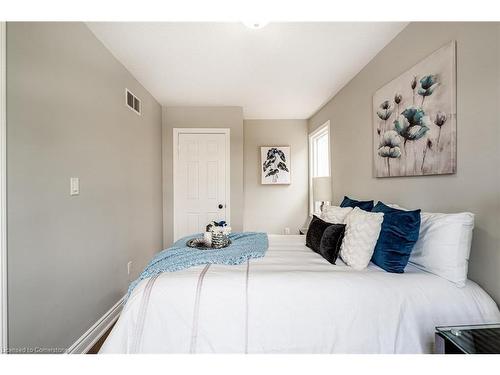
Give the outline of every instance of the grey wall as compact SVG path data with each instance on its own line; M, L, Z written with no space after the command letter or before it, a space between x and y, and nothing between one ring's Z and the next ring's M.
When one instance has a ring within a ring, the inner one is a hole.
M308 208L308 147L307 120L244 120L244 184L245 196L244 227L245 231L264 231L270 233L283 234L285 226L289 228L292 234L298 234L298 230L303 226L307 218ZM261 165L260 146L268 146L271 145L291 145L291 185L261 185Z
M230 128L230 159L231 187L230 192L231 220L230 224L234 231L241 231L243 227L243 112L241 107L163 107L162 125L163 133L163 194L164 246L167 247L172 242L173 236L173 155L172 147L173 141L173 128Z
M472 211L477 215L472 248L469 277L485 288L500 303L500 113L498 109L500 101L500 23L411 23L366 66L362 71L316 114L309 121L310 132L327 120L331 120L332 171L334 199L338 203L344 194L363 199L371 198L400 204L407 207L420 207L426 211L443 212ZM457 40L457 112L458 150L457 171L456 175L376 179L372 175L372 95L379 88L451 40Z
M161 180L161 107L153 98L109 52L82 23L8 23L7 29L8 243L9 344L11 348L67 348L125 294L128 285L127 262L133 260L133 278L162 245ZM141 117L125 107L124 94L126 86L141 98L144 111ZM80 177L81 195L69 197L69 177Z

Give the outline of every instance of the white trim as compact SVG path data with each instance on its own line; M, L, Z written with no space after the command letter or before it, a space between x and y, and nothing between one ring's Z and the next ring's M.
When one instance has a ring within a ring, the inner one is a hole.
M65 354L83 354L88 352L109 328L117 321L125 303L125 295L93 325L73 344L66 350Z
M313 189L312 185L313 171L313 149L312 142L313 144L313 139L321 133L328 132L329 136L328 141L329 167L329 176L331 176L331 171L332 165L331 161L332 157L331 156L331 142L330 123L330 119L324 123L324 124L320 126L308 135L309 155L309 177L308 175L309 181L309 215L313 215L314 205L312 193Z
M225 146L225 151L226 185L225 189L226 221L231 224L230 217L231 210L230 203L230 128L173 128L172 151L173 149L173 174L172 172L173 182L173 231L174 241L178 239L176 221L176 188L175 179L178 161L178 144L179 134L224 134L226 142Z
M0 353L5 353L8 347L7 294L7 269L6 212L6 114L6 22L0 22Z

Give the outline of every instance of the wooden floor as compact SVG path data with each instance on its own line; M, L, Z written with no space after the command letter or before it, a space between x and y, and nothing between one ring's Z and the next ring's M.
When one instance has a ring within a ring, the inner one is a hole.
M110 333L115 324L115 322L99 339L94 345L86 354L97 354L108 336Z

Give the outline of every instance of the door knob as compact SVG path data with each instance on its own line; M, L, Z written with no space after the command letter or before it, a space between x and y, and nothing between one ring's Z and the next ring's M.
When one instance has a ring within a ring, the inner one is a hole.
M218 207L219 209L223 209L223 205L221 204L219 204Z

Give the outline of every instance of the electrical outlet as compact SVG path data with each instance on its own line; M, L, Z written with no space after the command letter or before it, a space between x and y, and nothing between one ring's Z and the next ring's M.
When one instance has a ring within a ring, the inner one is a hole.
M129 261L127 264L127 274L129 275L131 274L132 266L132 261Z
M71 177L70 180L70 195L72 196L79 195L79 178L77 177Z
M284 234L286 235L290 235L290 229L289 227L285 227L284 230Z

